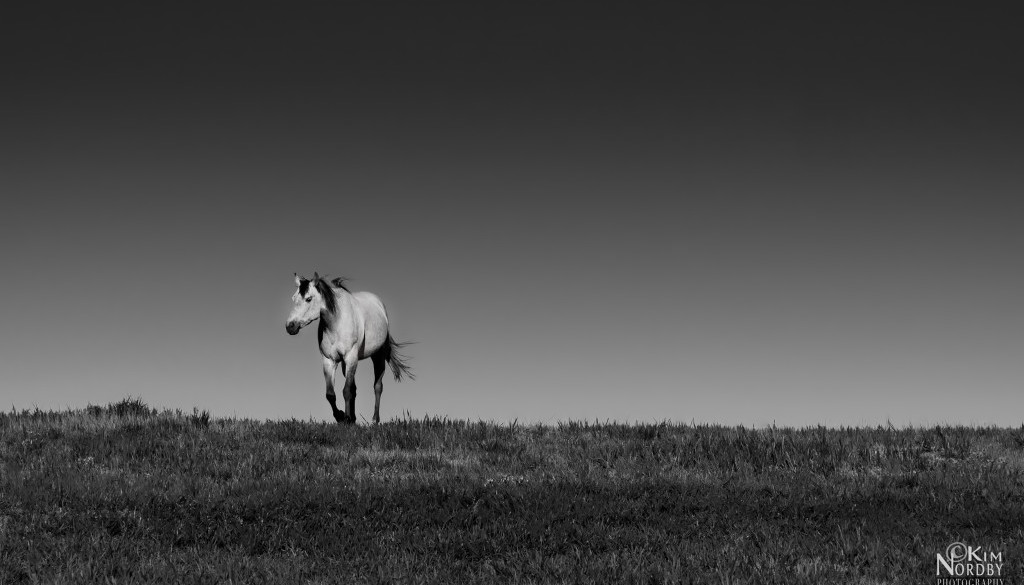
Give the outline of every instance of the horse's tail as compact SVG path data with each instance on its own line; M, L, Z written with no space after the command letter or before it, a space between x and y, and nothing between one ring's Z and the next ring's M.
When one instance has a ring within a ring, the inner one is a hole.
M416 379L408 363L409 357L402 354L400 350L413 342L397 342L389 332L384 347L384 356L385 360L390 366L393 374L396 381L401 381L403 376L413 380Z

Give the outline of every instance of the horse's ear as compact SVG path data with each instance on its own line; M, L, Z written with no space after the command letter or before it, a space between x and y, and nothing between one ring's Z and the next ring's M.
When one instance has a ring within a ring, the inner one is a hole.
M317 281L321 280L319 275L318 272L314 272L314 280Z
M294 273L295 285L298 286L300 285L301 280L297 273Z

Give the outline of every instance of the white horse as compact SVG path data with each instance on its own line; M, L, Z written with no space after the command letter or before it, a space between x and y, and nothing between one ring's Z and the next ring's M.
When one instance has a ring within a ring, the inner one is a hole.
M336 278L329 282L315 272L312 281L295 275L296 292L293 296L294 306L288 318L286 329L291 336L297 334L301 328L319 319L318 336L320 353L323 357L323 371L326 383L326 397L337 422L355 423L356 369L359 360L370 358L373 362L375 401L373 423L380 423L379 410L385 364L389 364L396 381L400 381L404 375L414 379L404 356L397 351L406 344L396 342L391 335L385 306L375 294L368 292L352 292L344 286L344 279ZM343 390L346 410L339 410L336 405L334 378L339 365L345 378Z

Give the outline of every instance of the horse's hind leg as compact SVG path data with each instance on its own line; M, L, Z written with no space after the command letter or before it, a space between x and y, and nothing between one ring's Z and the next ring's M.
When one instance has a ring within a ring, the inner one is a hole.
M386 361L382 351L379 351L371 356L374 370L374 381L375 403L373 419L374 423L380 423L380 412L379 414L380 401L383 389L382 379L385 373Z

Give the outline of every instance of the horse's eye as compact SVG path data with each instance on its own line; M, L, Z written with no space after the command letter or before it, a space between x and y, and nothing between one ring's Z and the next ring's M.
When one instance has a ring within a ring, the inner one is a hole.
M304 299L306 303L311 302L312 298L313 297L309 297Z

